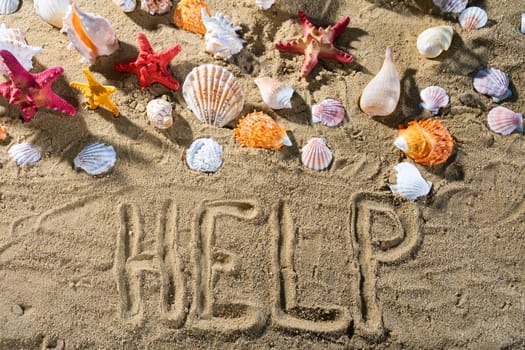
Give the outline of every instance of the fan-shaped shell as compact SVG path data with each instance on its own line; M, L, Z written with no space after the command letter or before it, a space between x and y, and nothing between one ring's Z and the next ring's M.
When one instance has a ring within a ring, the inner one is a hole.
M257 112L255 111L242 118L237 126L233 131L236 136L237 140L242 146L278 150L284 146L291 146L292 144L286 133L285 127L275 121L269 116L262 112Z
M425 30L418 36L416 45L418 50L421 55L427 58L434 58L440 55L444 51L448 50L451 44L453 36L453 27L449 26L439 26L435 27L432 27Z
M516 113L511 110L501 106L499 106L492 109L488 114L487 118L488 124L490 129L495 132L504 135L508 135L515 130L519 132L523 132L523 115L519 113Z
M440 108L446 107L449 103L449 97L445 90L438 86L430 86L420 91L420 97L422 101L420 105L423 108L430 111L435 115L438 114Z
M463 28L468 30L477 29L484 27L488 21L488 17L486 11L478 7L470 7L462 11L458 19L460 24Z
M431 182L424 179L417 168L417 167L410 163L402 162L395 166L397 180L395 185L388 185L394 194L398 194L410 200L414 200L421 196L427 195L430 191L432 184Z
M37 162L41 159L41 155L40 148L31 143L25 142L24 143L16 144L11 147L8 152L11 157L16 161L19 166L22 166L28 164L33 164Z
M230 18L220 13L216 13L213 17L209 16L204 8L201 8L201 14L203 23L206 29L205 39L206 51L215 57L213 58L227 60L233 55L241 51L243 47L244 40L238 36L237 31L241 30L241 27L233 25Z
M112 0L114 4L118 6L123 12L131 12L135 10L137 4L137 0Z
M206 29L202 21L201 10L203 7L209 16L210 12L208 5L202 0L181 0L177 5L173 15L173 19L175 24L179 27L185 30L199 34L206 34Z
M33 56L41 52L42 48L27 45L24 36L26 35L19 29L7 28L3 22L0 26L0 50L5 50L10 51L25 69L29 71L33 68L32 61ZM0 74L7 75L8 71L4 63L0 59Z
M325 99L319 104L314 104L312 107L312 122L315 123L321 122L325 125L330 127L338 125L344 118L345 113L345 109L343 105L338 101L333 99Z
M436 6L440 8L442 12L449 13L459 13L463 11L466 7L468 2L468 0L433 0L433 2Z
M258 87L263 100L269 107L273 109L277 109L292 108L291 100L294 90L292 86L288 84L278 81L268 77L260 77L253 80Z
M184 82L183 87L183 96L189 107L199 120L212 125L223 127L238 116L242 110L244 103L244 95L240 84L233 74L226 69L217 65L207 64L196 67L189 73Z
M20 0L0 0L0 15L4 15L11 14L17 11L19 7L20 3Z
M75 169L80 168L90 175L101 175L106 173L114 167L116 162L116 153L113 146L100 143L94 143L84 148L77 156L74 160L74 165Z
M146 108L147 116L149 120L156 128L161 129L167 129L173 125L172 106L170 102L160 98L152 100L147 104Z
M172 5L172 0L141 0L141 10L142 10L149 13L150 15L163 14L167 13L170 9Z
M327 145L325 139L317 137L314 137L309 140L306 145L302 147L301 152L302 152L301 157L302 164L310 169L315 170L323 170L327 168L333 160L333 156L332 152Z
M442 125L440 121L436 119L427 119L419 121L410 121L406 129L400 128L398 132L398 136L394 142L395 146L402 150L408 156L420 164L429 165L436 165L445 162L451 154L453 149L453 139L446 127Z
M493 68L487 68L479 71L474 78L473 83L475 90L483 94L491 96L495 102L499 102L513 95L509 87L510 81L506 74L500 70Z
M263 10L267 10L267 9L271 8L271 7L275 1L276 0L255 0L255 2L256 6Z
M34 8L37 14L46 22L58 28L62 28L63 24L63 19L67 12L71 3L71 0L34 0Z
M186 162L191 169L203 172L214 173L222 166L222 159L223 147L218 142L211 138L201 138L196 140L192 143L187 151L186 158Z

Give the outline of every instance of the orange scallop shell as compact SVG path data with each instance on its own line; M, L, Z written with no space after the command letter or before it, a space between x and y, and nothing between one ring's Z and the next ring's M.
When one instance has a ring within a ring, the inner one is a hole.
M409 150L403 152L409 157L413 159L418 163L425 165L436 165L445 162L451 154L453 149L453 139L446 127L442 125L440 121L436 119L427 119L425 120L409 122L406 129L400 127L398 134L398 139L402 138L408 149Z
M200 0L181 0L177 5L173 15L173 19L175 24L185 30L199 34L205 35L206 29L202 21L201 8L204 8L209 16L210 12L208 5L204 1Z
M283 140L288 140L285 127L278 123L269 116L262 112L257 112L255 111L242 118L237 126L233 131L236 136L237 140L242 146L278 150L284 146Z
M7 134L6 129L0 126L0 142L2 142L6 141L7 137Z

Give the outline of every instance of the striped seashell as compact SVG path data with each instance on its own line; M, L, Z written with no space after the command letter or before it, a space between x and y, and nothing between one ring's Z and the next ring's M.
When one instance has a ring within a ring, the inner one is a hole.
M163 14L167 13L170 9L172 5L172 0L141 0L141 10L145 11L151 15Z
M206 64L194 68L188 75L185 80L183 86L183 96L188 106L200 121L219 127L223 127L231 121L238 117L243 108L244 102L244 95L240 84L233 74L223 67L211 64Z
M114 4L118 6L123 12L133 12L135 9L137 4L137 0L112 0Z
M469 30L482 28L486 25L488 21L488 17L486 11L478 7L470 7L462 11L458 19L461 26L465 29Z
M434 5L435 5L440 8L442 12L449 13L459 13L463 11L466 7L468 2L468 0L433 0Z
M223 147L215 140L211 138L201 138L196 140L192 143L187 151L186 157L186 161L189 167L193 170L210 173L216 172L222 166L222 159Z
M493 68L487 68L479 71L475 76L473 82L474 87L477 92L487 95L491 96L495 102L500 102L513 95L509 87L510 81L506 74L500 70Z
M267 9L271 8L271 7L275 1L276 0L255 0L255 2L256 6L263 10L267 10Z
M286 133L285 127L275 121L269 116L262 112L257 112L255 111L242 118L237 126L233 131L239 144L245 147L249 147L269 149L278 150L284 146L291 146L292 144Z
M306 145L302 147L301 152L301 160L303 165L310 169L319 171L327 168L333 160L333 156L332 152L327 145L325 139L317 137L314 137L309 140Z
M488 114L487 119L489 128L493 131L500 134L504 135L508 135L515 130L519 132L523 132L523 115L519 113L516 113L511 110L501 106L499 106L492 109Z
M207 14L206 9L201 8L201 14L203 23L206 29L205 40L206 52L210 53L217 59L229 59L232 55L236 54L242 50L245 41L238 36L237 32L242 28L238 26L234 26L229 17L217 12L212 18Z
M29 46L25 40L25 33L18 29L7 28L3 22L0 26L0 50L5 50L10 51L25 69L29 71L33 68L32 61L33 56L43 51L42 47ZM0 60L0 74L6 75L8 74L8 70L4 63Z
M422 101L420 104L421 108L428 110L434 115L438 114L440 108L446 107L449 103L449 97L445 90L438 86L430 86L420 91L420 97Z
M325 125L330 127L338 125L344 118L345 113L345 109L343 105L338 101L333 99L325 99L319 104L314 104L312 107L312 122L315 123L321 122Z
M201 10L203 7L209 16L210 12L208 5L202 0L181 0L177 5L173 15L174 24L185 30L195 33L204 35L206 33L206 29L203 23L201 14Z
M0 15L4 15L11 14L17 11L20 5L20 0L0 0Z
M398 194L410 200L414 200L421 196L427 195L429 193L432 186L431 182L424 179L417 168L417 167L410 163L406 162L402 162L395 166L396 174L396 185L388 185L394 194Z
M451 44L453 36L454 31L453 27L449 26L435 26L437 27L432 27L425 30L418 36L416 45L418 50L421 55L427 58L434 58L440 55L444 51L448 50Z
M147 103L146 110L148 119L156 128L161 129L166 129L172 126L173 124L172 105L167 101L163 99L159 98L160 99L154 99Z
M41 159L41 155L40 148L31 143L25 142L24 143L16 144L11 147L8 152L11 157L16 161L19 166L23 166L27 164L33 164L37 162Z
M62 28L63 24L63 20L71 4L71 0L34 0L34 8L36 13L46 22L57 28Z
M80 168L90 175L96 176L104 174L110 171L115 166L116 160L116 153L112 145L109 146L102 143L94 143L84 148L77 156L74 160L74 165L75 169Z
M277 109L292 108L291 100L294 90L292 86L288 84L278 81L268 77L260 77L253 80L258 87L263 100L269 107L273 109Z

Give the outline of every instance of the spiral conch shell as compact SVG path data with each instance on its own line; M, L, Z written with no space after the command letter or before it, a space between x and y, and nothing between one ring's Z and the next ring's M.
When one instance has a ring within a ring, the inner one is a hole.
M20 30L21 29L7 28L3 22L0 26L0 50L7 50L11 52L25 69L29 71L33 68L32 61L33 56L41 52L43 48L39 47L29 46L25 39L25 33ZM0 61L0 74L7 75L8 71L4 63Z
M169 102L161 98L151 100L147 105L146 109L148 120L157 128L162 130L171 127L173 124L172 106Z
M201 0L181 0L177 5L173 15L173 20L176 25L181 28L188 31L195 33L204 35L206 33L206 29L203 23L201 13L201 9L205 9L208 15L210 14L209 8L205 1Z
M453 27L449 26L439 26L433 27L427 29L420 34L417 39L417 49L421 55L427 58L434 58L440 55L444 51L448 50L451 44L454 31Z
M262 112L257 112L255 111L242 118L237 126L233 131L236 136L237 140L242 146L249 147L277 150L281 149L284 146L292 146L291 140L288 137L284 126L278 123L269 116Z
M273 109L277 109L292 108L291 100L294 90L292 86L288 84L278 81L268 77L260 77L253 80L258 87L263 100L269 107Z
M371 116L385 116L389 115L395 110L399 100L400 94L400 79L393 58L392 49L388 46L385 53L385 58L381 69L378 73L368 84L363 91L359 101L359 105L362 111Z
M224 60L229 59L232 55L236 54L242 50L244 42L245 41L238 36L237 31L241 30L241 27L233 25L230 18L220 13L216 13L214 16L210 17L205 8L201 8L202 21L206 29L205 39L206 47L206 51L214 56L214 58Z

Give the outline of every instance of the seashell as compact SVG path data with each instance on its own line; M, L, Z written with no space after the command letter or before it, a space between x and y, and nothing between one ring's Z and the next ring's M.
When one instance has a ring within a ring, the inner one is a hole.
M203 23L201 14L201 10L203 7L209 16L210 12L208 5L202 0L181 0L177 5L173 15L173 19L175 24L179 27L185 30L195 33L204 35L206 33L206 29Z
M5 128L0 126L0 142L5 142L7 139L7 132Z
M410 200L414 200L421 196L427 195L430 191L432 184L431 182L424 179L417 168L417 167L410 163L406 162L402 162L395 166L397 182L395 185L388 185L394 194L398 194Z
M271 7L275 1L276 0L255 0L256 6L263 10L267 10L267 9L271 8Z
M83 57L82 62L87 62L94 64L98 56L109 55L115 52L119 47L118 41L115 35L115 32L108 20L98 15L81 10L74 4L72 4L63 20L63 25L62 32L66 32L71 42L69 46L70 48L74 47Z
M493 131L500 134L504 135L508 135L515 130L519 132L523 132L523 115L519 113L516 113L511 110L501 106L499 106L492 109L488 114L487 120L489 128Z
M71 4L71 0L34 0L34 8L37 14L46 22L57 28L62 28L63 24L63 20Z
M118 6L123 12L133 12L135 9L137 4L137 0L112 0L114 4Z
M186 158L186 162L191 169L203 172L214 173L222 166L222 159L223 147L218 142L211 138L201 138L196 140L192 143L187 151Z
M521 25L520 29L521 33L525 34L525 13L522 13L521 16Z
M363 91L359 101L359 105L362 111L371 116L385 116L389 115L395 110L399 100L400 94L400 80L393 58L392 49L388 46L385 53L385 58L381 69L373 79L368 84Z
M146 106L147 116L149 120L156 128L161 129L167 129L173 125L172 106L169 102L160 98L151 100Z
M33 68L32 61L33 56L44 50L40 47L29 46L25 40L25 33L19 29L7 28L3 22L0 26L0 50L6 50L10 51L25 69L29 71ZM4 63L0 60L0 74L8 75L8 70Z
M418 50L421 55L427 58L434 58L440 55L444 51L448 50L451 44L454 32L453 27L449 26L439 26L435 27L432 27L425 30L418 36L416 45Z
M478 7L470 7L461 12L458 20L462 28L469 30L482 28L487 24L488 18L486 11Z
M269 116L262 112L257 112L255 111L242 118L237 126L233 131L236 136L237 140L242 146L249 147L269 149L278 150L284 146L291 146L292 144L286 133L285 127L275 121Z
M19 166L22 166L28 164L33 164L37 162L41 159L41 155L39 147L36 146L31 143L25 142L24 143L16 144L11 147L8 152L11 157L16 161Z
M452 152L453 146L453 139L446 127L442 125L440 121L436 119L428 119L419 121L410 121L406 129L400 128L398 132L398 136L394 142L395 146L404 152L408 156L413 159L418 163L426 165L436 165L445 162Z
M172 5L172 0L141 0L141 10L142 10L149 13L150 15L163 14L167 13L170 9Z
M243 109L244 101L244 95L240 84L233 74L223 67L211 64L206 64L194 68L188 75L185 80L183 86L183 96L188 106L200 121L219 127L223 127L238 116Z
M499 102L513 95L509 87L510 82L509 79L505 73L497 69L493 68L487 68L479 71L475 76L473 82L474 87L477 92L487 95L491 96L495 102Z
M273 109L277 109L292 108L291 100L294 90L292 86L288 84L278 81L268 77L260 77L253 80L258 87L263 100L269 107Z
M301 157L302 164L310 169L315 170L323 170L327 168L333 160L333 156L332 152L327 145L325 139L316 137L310 139L306 145L302 147L301 152L302 152Z
M468 2L468 0L433 0L434 5L438 6L441 10L442 12L449 13L459 13L463 11L466 7Z
M19 7L20 3L20 0L0 0L0 15L4 15L11 14L17 11Z
M315 123L321 122L325 125L330 127L338 125L344 118L345 112L344 106L338 101L333 99L325 99L319 104L314 104L312 107L312 122Z
M438 86L430 86L420 91L420 97L422 101L420 104L421 108L428 110L434 115L438 114L440 108L446 107L449 103L449 97L445 90Z
M112 145L109 146L102 143L94 143L84 148L77 156L74 160L74 165L75 169L80 168L90 175L101 175L106 173L114 167L116 162L116 153Z
M238 26L234 26L229 17L217 12L212 18L207 14L206 9L201 8L201 14L203 23L206 29L205 40L206 52L210 53L217 59L227 60L233 55L241 51L243 47L244 40L240 38L236 32L242 29Z

